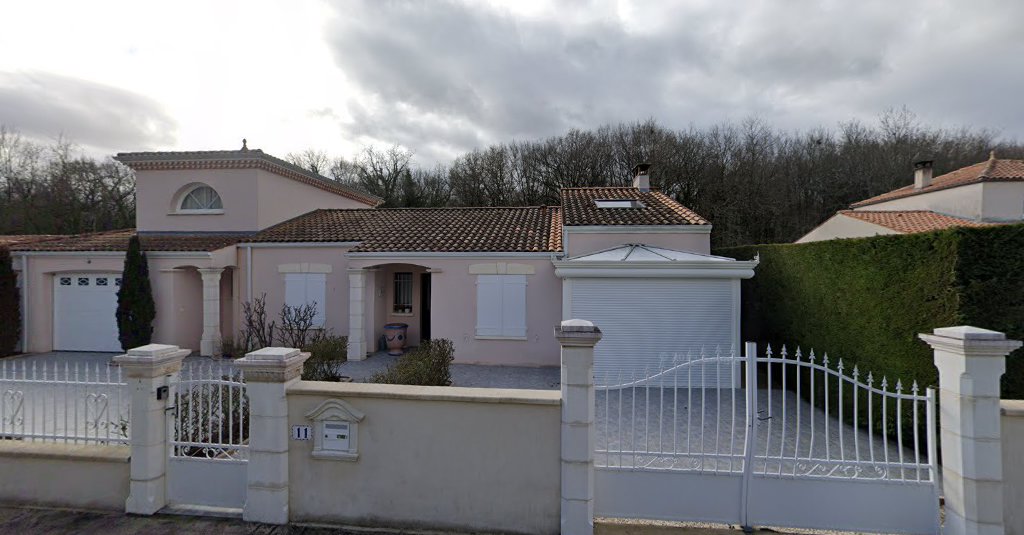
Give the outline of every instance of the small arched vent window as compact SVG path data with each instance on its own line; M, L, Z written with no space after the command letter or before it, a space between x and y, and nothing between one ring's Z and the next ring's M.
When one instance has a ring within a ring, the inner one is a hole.
M191 190L183 196L180 206L180 210L185 211L199 211L222 210L223 206L219 194L211 187L204 185L200 185Z

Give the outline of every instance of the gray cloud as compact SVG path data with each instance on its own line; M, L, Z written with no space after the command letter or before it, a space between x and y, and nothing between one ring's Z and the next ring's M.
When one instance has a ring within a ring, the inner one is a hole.
M979 0L940 4L929 1L802 1L737 5L718 1L690 7L679 2L640 2L635 6L646 25L638 29L620 17L617 2L581 1L564 4L558 17L518 17L480 3L363 1L340 4L326 32L337 65L363 93L350 99L345 134L365 140L407 145L429 161L493 142L553 135L569 129L651 117L674 128L735 120L755 113L775 125L792 128L826 127L850 118L871 119L888 106L906 105L931 124L996 127L1011 136L1024 134L1024 108L1019 103L1024 84L1024 36L1015 25L1024 17L1024 3Z
M39 139L53 138L61 134L95 152L106 153L122 150L146 149L174 144L176 123L157 102L147 97L122 89L75 78L44 72L0 72L0 122L18 129L27 136Z

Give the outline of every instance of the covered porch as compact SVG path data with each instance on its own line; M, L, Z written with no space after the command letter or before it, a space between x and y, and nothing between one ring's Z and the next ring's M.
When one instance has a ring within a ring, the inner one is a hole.
M348 361L363 361L370 355L380 352L384 349L384 326L391 324L407 324L405 348L410 348L431 337L432 301L432 275L440 270L423 265L398 261L371 263L364 267L357 267L363 260L349 265L349 334Z

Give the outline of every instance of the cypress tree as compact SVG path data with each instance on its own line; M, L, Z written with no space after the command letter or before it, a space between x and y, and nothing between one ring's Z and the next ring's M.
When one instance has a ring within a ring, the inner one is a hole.
M147 259L141 248L140 240L137 235L130 239L123 270L121 285L117 295L118 303L116 315L121 346L125 350L151 343L153 328L152 324L156 314L149 276Z
M16 276L13 270L11 255L6 247L0 247L0 357L13 354L21 334L21 316L19 290L16 285Z

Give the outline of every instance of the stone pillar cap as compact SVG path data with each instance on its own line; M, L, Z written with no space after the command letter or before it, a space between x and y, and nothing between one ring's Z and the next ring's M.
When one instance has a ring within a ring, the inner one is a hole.
M970 326L956 326L954 327L937 328L933 330L934 335L963 340L1006 340L1005 334L1001 332Z
M266 347L258 350L247 353L244 358L253 361L283 361L295 357L300 353L300 349L280 347Z
M602 337L602 333L600 329L591 322L587 320L577 319L563 320L559 326L555 327L554 332L556 337L562 345L595 345Z
M176 345L158 344L148 344L146 345L129 349L126 356L137 357L141 357L158 358L167 356L179 352L180 348Z

